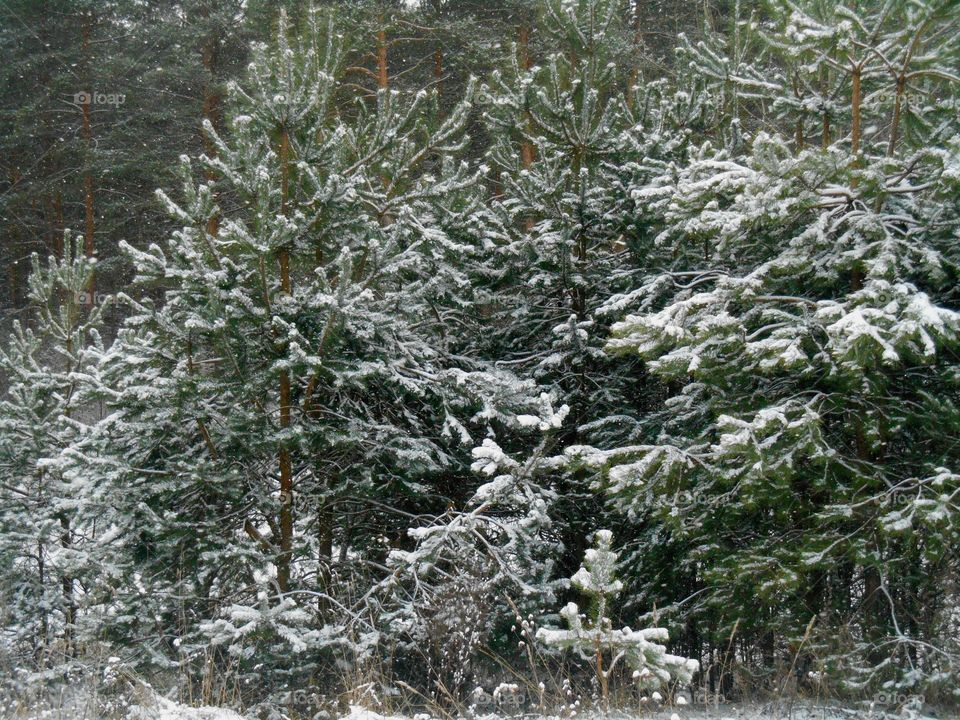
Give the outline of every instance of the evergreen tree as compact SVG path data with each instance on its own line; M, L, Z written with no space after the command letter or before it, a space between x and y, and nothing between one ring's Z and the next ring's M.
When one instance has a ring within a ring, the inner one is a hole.
M483 352L497 358L557 395L570 407L570 416L556 438L562 446L616 430L622 417L631 414L621 401L628 396L634 368L610 363L602 351L608 324L596 311L616 286L618 271L629 264L611 208L616 204L605 166L614 160L621 133L628 127L629 115L625 101L625 78L617 74L616 63L629 55L631 44L623 23L622 3L612 0L587 0L571 3L558 0L539 4L540 21L529 34L540 42L534 46L526 36L514 46L505 67L493 73L483 92L484 119L493 143L487 157L493 168L496 194L490 208L496 221L484 263L478 269L493 330L481 338ZM559 476L555 481L564 552L558 570L572 573L582 553L584 538L603 508L583 476ZM533 48L546 47L550 53L536 65Z
M89 537L91 520L78 500L78 487L60 473L53 460L82 433L94 410L82 404L80 388L94 356L102 346L98 331L106 305L91 305L86 297L95 262L84 255L82 243L68 237L64 243L66 259L50 258L45 266L34 255L29 280L30 317L25 323L15 322L7 347L0 351L0 366L7 383L0 405L0 556L2 563L0 590L3 600L3 650L27 667L44 668L71 660L76 651L81 603L79 579L90 569L84 540Z
M458 327L470 327L471 284L454 261L471 254L480 234L476 174L455 158L463 147L468 101L440 121L427 95L380 90L374 107L358 102L347 122L332 104L340 76L340 35L330 19L320 12L310 14L302 39L292 43L283 21L275 44L256 46L246 87L231 87L232 115L225 135L206 125L217 154L200 158L206 179L196 182L189 160L183 160L183 201L159 195L182 226L163 248L127 249L140 283L166 286L162 304L127 298L132 316L100 364L101 395L111 415L70 452L70 472L91 482L90 502L106 510L115 529L102 590L102 605L126 609L109 624L118 637L146 637L147 658L161 663L191 657L211 643L242 660L244 672L269 656L279 672L310 673L323 647L340 652L349 663L365 656L378 635L364 600L387 543L405 544L410 514L461 501L460 477L468 472L470 435L513 416L508 407L527 405L528 387L464 354ZM216 195L237 199L235 209L218 206ZM290 650L310 658L293 663ZM222 215L213 234L209 220Z
M744 135L745 148L718 149L708 143L692 152L686 166L655 182L645 194L663 220L658 242L677 253L701 245L703 258L689 269L655 276L633 295L643 309L614 326L608 350L643 359L671 390L655 420L658 431L645 442L607 452L574 449L571 454L606 472L608 492L632 515L656 514L680 546L678 561L699 579L693 617L709 618L715 646L724 647L734 626L760 650L766 669L798 643L812 618L822 627L817 654L837 678L855 687L890 679L904 687L927 680L940 682L955 671L956 646L948 639L950 598L934 603L930 578L955 575L957 456L942 428L956 423L957 329L955 255L947 239L957 226L956 204L942 201L955 191L954 150L926 145L956 135L956 122L944 119L942 98L954 93L956 77L931 59L955 57L955 33L941 32L939 23L956 21L956 9L941 3L838 8L835 53L820 56L850 95L847 136L823 149L807 149L794 130L806 107L795 105L782 133ZM911 107L918 135L901 135L905 95L899 77L907 77L931 99ZM790 22L813 30L787 35L800 45L809 38L822 41L824 28L791 3ZM868 132L865 118L890 111L888 125ZM838 641L838 627L856 628L849 644ZM821 68L806 68L815 79Z
M615 630L608 615L610 602L623 590L623 583L615 577L619 554L612 550L612 533L608 530L599 530L594 533L594 546L586 551L581 568L569 579L572 585L590 598L589 621L585 627L578 605L571 601L559 612L569 627L565 630L539 628L536 638L548 646L560 648L574 648L594 661L604 707L609 705L609 677L621 660L633 671L633 677L642 689L656 689L669 683L688 684L699 667L697 661L668 654L665 647L656 641L667 641L669 635L664 628L650 628L636 631L626 627ZM606 654L610 656L609 664L604 662Z

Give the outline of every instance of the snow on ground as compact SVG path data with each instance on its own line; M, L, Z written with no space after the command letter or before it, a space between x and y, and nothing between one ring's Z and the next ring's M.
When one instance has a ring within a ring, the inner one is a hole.
M717 707L685 707L652 709L634 712L619 710L605 714L589 713L574 717L550 715L539 716L534 713L500 714L479 714L471 716L470 720L896 720L941 720L958 717L949 713L938 713L931 710L920 711L905 709L896 713L890 708L877 706L856 708L801 702L792 703L782 702L770 704L721 705ZM408 717L382 714L357 706L352 706L348 714L340 720L434 720L430 715L425 714Z
M612 711L606 714L587 712L572 716L542 715L520 712L498 713L478 713L462 717L445 715L439 718L426 713L410 715L383 714L355 705L337 720L946 720L960 716L948 711L942 713L927 707L921 711L905 708L895 712L894 708L883 706L846 707L808 702L782 702L769 704L751 703L738 705L667 707ZM154 695L128 708L126 712L112 717L123 717L127 720L255 720L255 715L246 716L229 709L214 707L193 707ZM90 707L82 704L67 704L58 708L37 712L6 714L0 707L0 718L27 718L43 720L91 720Z
M148 705L139 705L131 707L128 716L128 720L245 720L244 717L229 709L212 707L190 707L159 696L154 696Z

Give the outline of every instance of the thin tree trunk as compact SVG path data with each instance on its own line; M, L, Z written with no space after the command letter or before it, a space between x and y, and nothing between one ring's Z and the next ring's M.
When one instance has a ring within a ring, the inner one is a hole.
M64 230L65 228L61 193L58 191L54 196L53 200L54 220L54 248L55 254L58 259L63 260L65 251L64 244Z
M520 154L521 164L524 169L530 168L535 160L536 154L535 148L529 137L533 135L533 119L529 110L524 110L524 118L526 135L521 139ZM528 25L520 25L518 35L519 66L524 70L529 70L532 66L529 49L530 30ZM523 219L522 225L523 231L529 233L532 229L535 222L534 218L528 216Z
M859 167L859 157L861 141L861 126L862 122L861 115L862 89L861 91L862 66L858 64L853 67L852 76L851 105L851 152L854 157L854 167ZM855 177L853 183L854 187L858 184Z
M821 145L823 150L827 149L831 143L831 134L829 109L824 99L821 133ZM826 69L821 69L819 76L820 96L826 100L828 94L829 82L829 71Z
M866 566L863 571L864 587L864 594L862 610L868 637L872 634L875 638L880 629L880 596L881 580L878 568L871 566ZM883 657L876 647L871 647L868 653L870 660L875 663L882 661Z
M20 277L17 265L16 255L14 255L7 266L7 274L10 279L10 307L16 307L20 294L19 284ZM20 229L15 225L11 225L10 230L10 249L15 253L20 252Z
M203 119L209 122L214 128L218 127L219 119L220 95L215 86L215 75L217 56L217 39L212 33L204 43L201 54L204 68L207 74L206 82L204 86L202 112ZM217 157L217 148L205 131L201 133L204 151L208 157L213 158ZM208 218L206 230L209 235L216 236L219 230L220 218L219 212ZM211 182L214 178L213 172L207 171L207 180Z
M438 46L434 51L433 60L433 74L438 100L438 105L442 105L443 91L443 53L442 48Z
M903 97L906 89L907 73L915 53L919 47L923 36L932 19L928 18L921 26L910 45L901 69L896 78L895 103L887 151L887 156L893 156L899 136L899 130L901 119Z
M66 572L61 579L61 583L64 606L64 654L68 657L74 657L74 635L77 611L74 590L74 579ZM69 517L62 513L59 518L61 529L60 539L61 547L68 555L72 545L72 534ZM72 335L68 335L66 342L66 351L68 359L72 356L74 351ZM73 312L76 301L72 298L68 298L67 305L71 319L75 316ZM68 405L65 414L66 418L71 418L71 411ZM72 361L68 360L67 370L71 369ZM68 332L72 333L73 327L68 327Z
M856 171L860 166L859 158L861 139L861 126L862 122L861 109L862 92L861 87L862 66L858 64L853 66L852 79L851 102L851 153L853 157L852 166ZM863 280L861 267L855 266L851 274L851 292L856 292L862 289ZM859 179L855 173L851 179L851 187L855 189L859 184Z
M9 280L9 297L11 307L16 307L19 295L18 288L18 271L16 255L14 254L10 257L7 269ZM16 224L11 223L8 230L10 238L10 251L13 253L19 252L20 240L20 233L19 228ZM10 173L11 177L11 189L19 182L20 176L19 172L16 168L12 168Z
M881 625L879 605L881 581L878 569L874 566L864 566L863 570L864 592L861 610L863 614L863 623L866 639L876 635ZM862 417L858 415L853 418L855 450L857 459L862 463L867 463L871 460L869 447ZM859 268L855 268L851 280L851 289L855 292L862 288L862 274ZM868 652L868 656L872 663L880 663L881 655L876 648L871 648Z
M635 60L636 64L630 72L628 85L626 89L626 104L629 110L633 110L635 97L634 90L638 83L639 79L639 61L640 49L643 43L641 12L641 4L640 0L636 0L633 5L633 8L630 19L634 31L633 42L634 48L637 54Z
M65 625L64 630L64 652L67 657L75 657L74 637L76 622L77 609L74 592L74 579L66 573L62 579L62 591L64 602ZM60 520L61 530L61 547L69 553L72 546L72 534L69 519L65 516L61 516Z
M9 263L8 267L9 287L10 303L12 307L16 307L19 299L18 276L16 260L14 260Z
M603 657L602 650L598 644L596 651L595 659L597 676L600 683L601 689L602 706L605 712L609 709L609 689L608 678L603 665Z
M218 454L216 448L213 443L212 438L202 418L197 418L198 429L207 449L211 459L214 460L218 459ZM193 360L193 351L192 336L188 334L187 345L187 362L188 376L193 376L195 368Z
M897 77L895 100L889 140L887 151L887 156L893 156L899 137L899 128L901 120L903 96L905 91L906 83L905 75L902 74Z
M377 45L376 49L377 67L377 83L379 89L384 90L388 88L389 80L387 60L388 46L385 25L385 19L382 14L380 17L380 27L377 33Z
M86 102L82 103L82 135L84 142L85 153L84 166L84 179L85 232L84 239L85 253L88 258L92 258L95 254L94 233L94 187L91 163L92 143L91 110L93 99L93 89L90 85L87 91ZM92 13L88 13L85 17L82 33L83 41L82 46L84 60L89 73L90 61L89 49L92 32L93 18ZM87 297L87 305L93 305L96 289L96 276L91 273Z
M318 579L319 589L322 593L327 592L330 586L332 566L333 537L332 526L333 521L330 510L325 503L319 503L317 512L319 555L319 563ZM327 609L329 604L324 596L318 597L318 610L322 613Z
M529 70L532 66L529 50L529 45L530 31L528 25L521 25L519 29L519 39L518 43L519 57L519 63L522 70ZM535 149L532 143L525 137L521 144L521 161L524 168L529 168L532 164L535 158ZM532 135L532 118L529 111L525 111L526 131Z
M797 155L802 152L804 148L804 120L802 111L801 111L796 122L795 131L795 149ZM795 98L799 101L802 99L798 79L794 76L794 90Z
M46 589L46 573L44 553L44 547L42 541L38 540L37 545L37 565L39 586ZM40 625L42 654L45 654L49 639L49 617L44 602L44 606L40 608L41 614Z
M279 517L280 539L280 554L278 558L278 584L281 592L287 592L289 586L293 531L293 497L292 464L289 449L285 446L285 441L281 441L278 456L280 476L280 498L281 502ZM289 194L289 167L290 141L288 132L285 127L281 132L280 147L281 179L281 212L287 215ZM281 432L291 426L291 381L289 371L284 369L280 375L279 400L279 416ZM289 296L292 292L290 273L289 249L284 247L279 250L279 260L281 280L281 294Z

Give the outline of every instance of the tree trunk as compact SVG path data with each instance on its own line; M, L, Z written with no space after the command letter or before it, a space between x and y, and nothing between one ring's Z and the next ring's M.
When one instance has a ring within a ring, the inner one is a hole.
M203 92L202 117L216 129L219 124L220 94L216 88L215 79L216 62L218 57L217 49L217 38L212 33L204 43L201 53L203 66L207 74ZM211 158L217 157L217 148L206 132L202 132L202 141L205 154ZM206 230L209 235L214 236L218 234L220 219L219 213L215 213L208 219ZM209 170L206 175L208 182L214 180L214 174Z
M529 41L530 31L528 25L521 25L519 29L518 52L519 50L519 64L521 69L526 70L530 70L532 66L529 50ZM532 164L535 158L535 149L532 143L525 137L521 144L521 161L524 168L529 168ZM526 128L527 134L532 134L532 118L529 111L525 111Z
M62 579L62 592L64 600L64 614L65 618L64 635L64 654L68 657L75 657L74 636L77 610L74 592L74 579L67 573ZM65 516L61 516L60 520L61 530L61 547L68 553L72 546L72 534L69 519Z
M853 156L853 164L854 168L859 168L859 158L861 139L861 110L862 92L861 87L862 69L862 65L855 65L852 74L851 107L851 152ZM857 186L858 182L855 176L851 183L853 187Z
M332 566L333 534L332 529L332 518L330 510L326 503L321 501L318 505L317 517L319 553L318 590L322 593L328 592L330 586ZM318 597L318 610L322 613L327 609L329 604L325 597Z
M278 584L281 592L287 592L289 586L293 531L293 497L292 464L289 449L285 446L285 441L281 441L278 456L280 476L280 498L281 502L279 517L280 541L280 553L278 557ZM282 186L281 191L281 212L287 215L289 192L289 165L290 143L288 131L285 127L281 132L280 147L280 155ZM282 370L280 376L279 399L279 424L282 431L290 427L291 421L291 381L289 371ZM279 252L279 260L281 280L281 294L289 296L292 291L289 261L289 248L282 248Z
M9 283L9 295L10 305L13 309L17 306L18 298L18 270L16 257L15 253L19 252L20 238L20 233L19 228L15 223L10 223L8 231L10 238L10 248L11 254L7 268ZM11 171L11 189L17 184L20 178L19 172L15 167Z
M897 79L895 100L889 140L887 151L887 156L893 156L899 136L899 128L901 120L903 96L905 91L906 82L906 78L904 74L900 74Z
M631 13L628 10L629 20L634 32L633 39L633 43L636 54L634 61L635 65L630 72L628 85L626 89L626 102L628 109L633 110L635 95L634 90L638 83L639 79L639 72L640 50L643 44L641 0L635 0Z
M824 101L821 134L821 141L822 149L826 150L829 146L831 142L831 134L829 112L828 107ZM819 76L820 95L824 98L828 97L829 77L829 72L822 69Z
M880 629L880 599L881 579L878 569L872 566L868 566L863 569L864 593L862 609L867 636L873 635L875 638ZM878 663L882 660L882 654L873 646L868 654L871 662Z
M600 684L603 711L609 710L609 691L608 678L603 665L603 657L602 650L598 644L595 657L597 677Z
M44 602L44 606L40 608L41 615L40 626L40 653L41 657L46 651L49 640L49 619L46 607ZM39 586L46 589L46 574L44 552L44 547L42 541L38 540L37 545L37 565Z
M54 221L54 251L57 258L63 261L65 252L64 243L64 232L65 228L61 192L56 192L53 199Z
M801 111L796 122L795 129L795 151L798 155L804 150L805 138L804 119ZM799 105L802 99L802 95L799 86L798 78L794 77L794 93Z
M376 49L377 67L377 82L379 90L384 90L388 88L389 80L387 60L388 46L385 25L385 18L382 14L379 19L380 21L380 27L377 33L377 45Z
M91 109L93 98L93 87L88 85L86 93L86 102L82 103L82 134L85 151L83 184L84 183L85 226L84 243L86 256L92 258L95 252L94 235L94 189L91 163L92 157L92 142ZM82 47L84 61L89 73L90 61L89 49L94 18L92 13L86 13L82 33L83 40ZM96 277L92 272L89 284L87 298L87 305L93 305L96 291Z
M61 577L61 583L64 606L64 654L68 657L74 657L74 645L73 638L75 629L77 608L74 593L74 580L67 572ZM72 534L69 517L62 513L59 518L61 529L60 541L62 549L68 554L72 544ZM66 354L69 359L74 353L72 334L75 328L71 326L67 328L69 334L66 341ZM76 316L72 311L75 306L74 298L69 298L67 305L71 319ZM71 417L71 410L68 404L65 414L67 418ZM67 368L68 372L73 364L72 360L68 360ZM72 387L69 392L65 394L69 397L72 393Z
M438 105L442 107L443 91L443 52L441 47L437 47L434 52L433 59L433 75L437 93Z

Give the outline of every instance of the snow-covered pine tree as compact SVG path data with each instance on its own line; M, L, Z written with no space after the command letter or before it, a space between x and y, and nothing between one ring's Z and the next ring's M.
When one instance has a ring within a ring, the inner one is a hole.
M491 301L504 320L497 350L515 362L522 361L539 381L561 388L571 407L574 433L587 416L586 404L598 402L594 391L604 391L589 380L591 366L604 361L593 328L593 311L607 289L612 271L620 262L606 216L609 194L601 169L604 161L611 159L626 119L621 83L613 63L627 44L617 0L584 0L580 2L550 1L542 5L543 22L538 29L554 49L541 66L525 67L524 59L512 56L507 70L495 72L482 94L486 102L484 117L495 141L490 154L502 190L493 207L502 216L503 234L487 269L494 289Z
M724 96L695 74L681 72L672 80L641 81L628 105L629 127L619 134L614 161L602 167L611 191L607 217L630 259L618 269L613 293L597 308L596 315L604 327L621 318L625 311L642 309L650 298L648 283L657 284L664 277L657 274L666 271L682 280L685 273L696 272L704 252L702 243L670 245L660 241L665 228L660 200L670 194L673 180L686 164L690 151L708 140L724 146L739 142L735 129L723 122ZM703 647L698 623L687 621L665 597L665 587L671 597L686 597L697 589L696 573L676 562L677 550L662 522L652 514L611 512L607 522L615 525L622 544L620 576L624 584L622 614L640 626L652 622L669 628L674 648L697 658ZM640 365L628 367L629 372L621 377L613 412L603 421L589 425L589 441L600 447L627 446L645 442L659 430L660 416L656 411L670 392L669 384Z
M96 350L102 347L98 331L108 302L93 303L87 295L96 259L85 256L82 242L65 235L63 260L51 256L45 265L34 254L28 283L29 315L24 323L16 321L6 347L0 350L0 369L7 383L0 404L0 550L3 653L12 653L15 667L43 669L69 661L75 654L80 622L80 578L87 569L85 547L78 547L90 534L89 518L78 500L78 488L64 478L52 461L81 433L85 423L93 419L81 400L79 391Z
M530 48L520 46L484 90L485 118L495 142L489 158L498 172L500 193L492 203L502 226L480 274L496 329L487 335L485 351L554 390L573 410L557 440L560 447L586 441L604 447L635 443L647 430L641 421L665 391L637 361L613 361L602 352L611 325L636 298L634 292L656 267L686 271L690 256L699 261L700 247L685 248L680 253L655 241L663 229L661 212L649 208L650 196L685 164L689 146L715 137L724 143L733 134L719 123L724 101L699 77L684 74L675 82L642 78L630 71L633 39L622 23L624 7L618 2L552 3L543 7L543 21L535 28L533 48L546 45L552 52L540 66L529 61ZM559 568L562 573L573 573L582 557L586 535L608 509L590 488L590 478L582 471L560 471L556 483L558 525L565 548ZM670 559L659 523L633 522L620 516L604 522L623 529L627 612L648 611L653 607L637 568L655 556Z
M385 629L396 641L396 652L426 659L425 688L431 693L461 697L479 681L477 649L483 645L504 652L513 644L514 634L505 630L518 615L532 617L544 604L554 602L557 583L553 578L553 567L558 551L552 514L558 497L548 484L564 459L551 452L569 407L554 408L551 398L543 393L535 413L516 416L516 433L539 432L543 437L533 452L520 461L507 454L492 436L473 449L473 471L485 479L461 509L452 507L431 521L408 531L415 544L411 550L392 550L387 562L395 571L382 583L389 601L383 616Z
M373 108L361 102L339 109L333 101L339 84L340 36L331 19L318 12L310 15L301 37L294 41L283 18L276 44L256 47L245 85L232 87L227 135L206 127L217 153L200 159L206 180L197 184L189 159L183 158L183 199L161 198L182 226L163 248L127 249L141 287L163 287L161 302L128 298L132 314L101 365L101 395L111 415L71 451L71 474L91 479L91 502L102 508L111 539L102 563L110 572L101 597L113 631L140 646L142 659L165 663L231 654L242 673L266 663L278 673L309 673L324 656L305 651L331 647L351 662L367 652L378 637L366 600L390 544L403 545L411 517L462 501L473 431L512 417L503 408L529 405L527 386L461 353L470 323L471 284L456 262L471 254L480 234L478 176L458 160L470 106L469 97L439 121L428 94L380 90ZM217 213L221 218L215 235L207 221Z
M669 654L662 642L668 641L668 631L662 627L633 630L628 627L615 630L609 616L610 604L623 589L623 584L617 577L618 553L612 549L612 531L600 529L593 534L594 546L586 550L581 567L570 579L570 584L589 598L590 607L585 618L576 602L570 602L559 613L568 625L567 629L539 628L535 639L550 647L576 649L583 658L593 660L604 709L609 706L609 678L621 661L633 672L633 678L642 689L654 690L672 683L683 685L690 683L699 666L698 661Z
M759 133L744 125L744 149L705 146L691 152L688 164L643 190L664 227L657 243L681 253L693 244L704 252L690 268L653 277L630 297L640 309L615 326L609 350L642 359L670 390L644 441L609 452L575 448L570 454L607 474L607 490L627 513L653 513L668 526L681 565L698 578L691 611L717 628L711 644L722 651L736 625L738 638L756 648L766 669L795 650L812 618L817 625L814 656L847 688L887 682L903 687L949 688L958 669L954 597L939 587L941 577L955 575L960 460L952 438L958 426L958 337L956 239L960 220L956 198L960 138L956 112L958 7L947 2L832 4L782 3L788 15L772 17L792 30L778 39L774 50L804 55L811 41L826 48L801 67L810 83L825 73L847 108L826 147L798 142L798 125L810 111L803 103L781 107L780 122ZM683 600L651 587L666 602Z
M643 397L633 391L636 365L612 364L602 351L610 322L595 313L618 284L618 271L631 263L615 212L618 199L606 167L615 163L622 135L633 118L624 99L629 72L618 73L617 63L633 51L632 36L624 24L625 6L618 0L551 1L539 3L540 20L483 88L484 120L493 140L489 156L497 191L490 207L499 224L498 233L491 232L487 255L479 273L492 330L483 337L483 351L557 394L570 408L570 415L556 438L560 446L619 432L634 408L624 398ZM564 550L558 570L565 575L575 570L583 552L585 537L605 509L583 477L559 475L556 481L558 526ZM535 63L537 48L545 48L548 54Z

